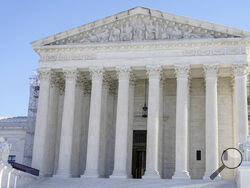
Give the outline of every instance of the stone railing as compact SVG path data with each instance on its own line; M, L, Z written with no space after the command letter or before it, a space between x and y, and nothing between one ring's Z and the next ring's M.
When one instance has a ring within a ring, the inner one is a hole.
M12 166L8 164L8 158L11 146L11 145L6 142L4 138L0 137L0 187L3 188L20 188L25 187L32 182L38 179L38 177L32 175L15 169L11 167Z
M249 135L246 142L239 144L239 149L241 152L243 156L243 165L246 164L250 164L250 135Z

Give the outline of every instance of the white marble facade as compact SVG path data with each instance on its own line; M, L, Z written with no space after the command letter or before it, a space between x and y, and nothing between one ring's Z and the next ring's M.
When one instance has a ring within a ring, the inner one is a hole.
M39 169L42 175L48 176L79 177L86 178L90 177L131 178L132 148L132 140L133 130L147 130L146 163L146 170L143 178L206 179L220 164L220 156L224 149L231 147L237 147L237 143L246 141L248 133L247 98L247 71L249 58L250 32L240 30L183 17L141 7L138 7L31 43L34 49L40 56L38 73L40 81L40 89L34 142L32 166ZM142 109L144 102L145 79L147 83L147 92L148 118L142 118ZM225 169L221 175L222 179L233 179L234 171ZM201 150L201 160L196 160L196 150Z

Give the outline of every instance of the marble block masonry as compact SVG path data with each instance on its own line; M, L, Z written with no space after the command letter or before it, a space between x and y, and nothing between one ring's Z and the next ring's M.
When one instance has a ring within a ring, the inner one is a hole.
M135 131L142 131L146 132L145 164L146 168L142 178L166 178L175 180L208 179L212 172L221 165L220 158L223 151L229 147L238 147L239 143L247 142L248 129L247 84L248 66L250 59L250 32L223 26L141 7L137 7L103 19L59 33L31 43L32 47L40 56L38 72L39 76L40 87L32 161L32 167L39 169L41 176L95 178L131 178L135 176L132 172L135 164L133 135ZM225 169L217 178L233 180L235 176L235 170ZM142 110L145 100L148 107L148 114L147 118L142 117Z

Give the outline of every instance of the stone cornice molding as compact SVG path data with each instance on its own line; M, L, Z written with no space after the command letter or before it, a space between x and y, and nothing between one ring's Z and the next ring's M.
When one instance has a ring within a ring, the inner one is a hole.
M37 70L38 74L39 81L44 81L48 80L48 82L51 78L51 69L47 68L40 68Z
M160 65L147 65L146 68L146 72L149 79L161 79L162 70L162 66Z
M65 81L76 81L77 76L78 72L76 69L68 68L63 68L63 72L65 79Z
M211 78L216 79L217 77L218 69L218 65L216 64L204 64L203 67L205 79L209 79Z
M130 79L130 75L132 71L131 67L127 66L117 66L116 68L117 74L119 81L122 80L128 80Z
M233 72L235 77L239 77L248 75L248 65L241 63L243 64L232 64L232 66Z
M190 65L175 65L175 72L177 79L188 79L189 77L190 69Z
M99 81L103 79L104 70L103 67L90 67L89 69L90 75L91 73L92 81L100 80Z

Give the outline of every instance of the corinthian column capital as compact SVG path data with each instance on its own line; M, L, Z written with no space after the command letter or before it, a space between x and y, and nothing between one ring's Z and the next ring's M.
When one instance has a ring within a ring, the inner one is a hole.
M147 75L149 79L151 78L156 79L160 79L162 71L162 67L159 65L150 65L146 66Z
M51 69L47 68L40 68L36 71L38 72L38 77L40 81L43 80L50 80L51 76Z
M190 65L175 65L175 72L177 79L182 78L188 79L187 78L189 77Z
M129 79L130 78L130 74L132 70L131 71L131 67L127 66L117 66L116 69L118 78L120 79L118 80L123 79Z
M92 77L92 81L93 80L99 79L98 80L100 79L101 81L103 79L103 75L104 71L103 67L91 67L90 66L89 71Z
M244 76L248 74L248 68L246 64L234 64L232 65L234 76L236 77L240 76Z
M75 69L65 68L64 70L63 68L63 73L65 77L66 80L76 80L77 74L77 70Z
M203 66L204 74L206 79L209 78L216 78L217 76L218 69L218 65L214 64L204 64Z

